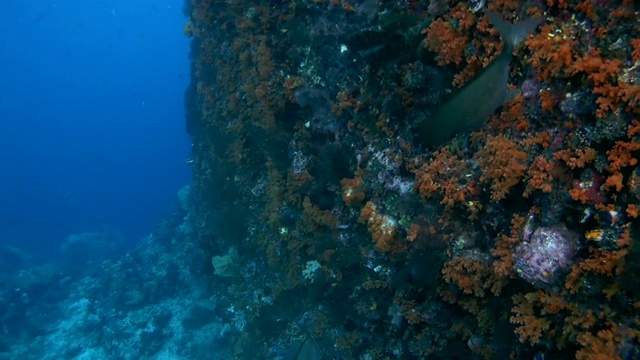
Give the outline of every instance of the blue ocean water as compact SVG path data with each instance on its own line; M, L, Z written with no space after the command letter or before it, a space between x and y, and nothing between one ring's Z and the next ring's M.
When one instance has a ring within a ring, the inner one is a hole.
M182 33L183 24L182 3L168 0L50 1L35 0L31 1L1 1L0 9L0 244L17 245L30 253L55 254L68 235L85 232L110 230L130 244L150 232L171 207L178 189L189 182L190 170L184 161L189 155L189 140L184 128L183 93L189 81L188 40Z
M183 359L208 358L219 350L214 345L230 330L212 312L210 287L201 272L207 261L194 241L174 240L191 236L194 224L190 191L190 143L185 127L184 95L190 80L189 39L183 35L184 16L181 2L163 0L57 1L0 1L0 359L24 360L39 359Z

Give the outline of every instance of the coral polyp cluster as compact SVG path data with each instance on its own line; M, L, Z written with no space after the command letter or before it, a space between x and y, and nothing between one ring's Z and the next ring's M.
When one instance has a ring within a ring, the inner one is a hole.
M514 249L514 268L518 276L537 287L543 287L547 285L557 285L562 283L562 273L568 270L572 264L573 258L577 252L579 234L570 231L562 224L557 224L549 227L542 227L538 228L526 238L522 239Z

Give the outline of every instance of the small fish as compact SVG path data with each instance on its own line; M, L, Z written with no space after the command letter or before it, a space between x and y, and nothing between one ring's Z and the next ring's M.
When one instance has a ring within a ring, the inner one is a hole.
M509 66L514 48L543 21L543 17L534 17L518 24L508 24L494 13L488 12L487 14L491 22L497 29L504 42L504 46L500 55L485 68L470 82L461 89L452 94L432 117L422 122L419 127L418 134L421 141L428 146L437 146L449 140L453 134L471 131L481 127L499 106L503 105L507 96L507 89L509 73Z

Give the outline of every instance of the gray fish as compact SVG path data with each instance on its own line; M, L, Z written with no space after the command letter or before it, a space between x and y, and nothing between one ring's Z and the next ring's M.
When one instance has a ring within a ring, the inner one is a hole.
M504 46L500 55L485 68L470 82L461 89L451 95L432 117L422 122L418 129L421 142L429 146L437 146L447 141L454 133L467 132L480 128L499 106L503 105L506 98L509 72L509 66L514 48L532 31L542 22L543 17L534 17L518 24L508 24L495 14L487 13L491 22L497 29L504 42Z
M322 353L318 345L315 341L311 336L307 336L297 348L293 355L292 360L321 360L322 356Z

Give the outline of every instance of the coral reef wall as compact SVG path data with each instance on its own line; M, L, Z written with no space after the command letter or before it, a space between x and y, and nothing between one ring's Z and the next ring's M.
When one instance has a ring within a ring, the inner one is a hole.
M304 0L192 0L184 6L189 19L183 30L191 39L192 83L186 94L187 128L193 139L194 192L198 200L194 220L198 241L211 259L210 278L234 323L233 349L236 359L286 358L300 347L309 347L317 357L352 359L452 359L456 358L635 359L640 357L639 289L638 212L640 197L640 25L637 1L625 0L489 0L450 1ZM443 144L428 143L419 132L441 106L478 77L500 54L504 45L488 13L515 24L540 16L540 24L515 50L508 71L510 96L480 128L463 129Z

